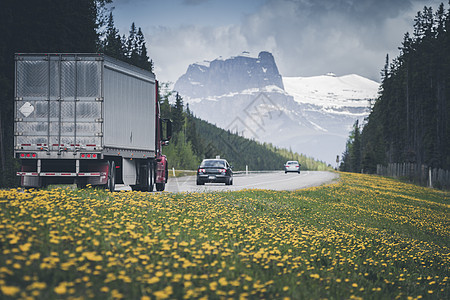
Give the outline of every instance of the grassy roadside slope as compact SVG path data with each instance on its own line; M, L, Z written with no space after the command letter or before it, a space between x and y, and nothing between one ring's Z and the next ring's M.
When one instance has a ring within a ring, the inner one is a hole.
M419 187L380 177L342 173L340 183L293 192L280 192L260 190L247 190L236 192L197 194L183 194L124 192L111 193L92 189L73 191L67 189L21 192L15 189L0 192L0 298L19 298L52 299L81 297L106 299L229 298L305 299L362 297L367 299L422 298L449 299L450 193Z

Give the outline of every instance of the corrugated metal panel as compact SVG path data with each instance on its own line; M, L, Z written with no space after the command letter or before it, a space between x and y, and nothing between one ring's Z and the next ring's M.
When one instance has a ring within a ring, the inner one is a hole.
M101 77L102 73L102 61L98 60L98 56L90 56L71 54L54 54L48 55L32 54L16 55L16 145L29 144L33 147L37 144L48 144L51 151L60 151L59 145L84 145L93 144L101 146L102 139L100 134L102 130L101 124L96 121L102 118L101 102L97 100L102 97Z
M155 151L155 87L154 76L149 72L145 72L138 70L128 69L110 62L105 62L104 77L104 92L105 96L104 103L104 137L105 147L132 149L140 150Z
M16 56L16 91L15 112L16 116L15 129L16 134L15 139L16 145L27 144L34 146L38 144L47 144L51 151L60 151L60 145L93 145L123 149L155 151L155 77L152 73L102 55L94 54L22 54Z

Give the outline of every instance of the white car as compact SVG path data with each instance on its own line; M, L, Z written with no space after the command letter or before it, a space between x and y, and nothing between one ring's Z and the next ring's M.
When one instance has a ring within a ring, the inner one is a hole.
M300 174L300 170L301 164L300 165L298 161L287 161L285 165L284 164L285 173L290 172L296 172Z

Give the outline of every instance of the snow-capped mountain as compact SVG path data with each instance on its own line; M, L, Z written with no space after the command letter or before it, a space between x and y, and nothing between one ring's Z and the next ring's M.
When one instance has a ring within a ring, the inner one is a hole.
M215 59L213 62L205 61L201 63L195 63L189 66L187 72L178 79L175 85L175 90L189 92L189 97L197 97L201 98L209 96L214 96L237 92L252 88L262 88L268 85L275 85L283 89L282 77L279 73L272 54L268 52L260 52L257 58L248 57L248 53L244 52L243 55L238 56L227 59Z
M246 54L226 59L218 59L211 62L191 64L187 71L176 83L174 89L178 91L195 115L222 128L238 133L248 138L270 143L280 147L290 148L295 151L335 165L336 155L340 156L345 149L345 144L352 126L358 118L361 122L369 113L369 102L377 97L379 84L358 75L350 75L338 77L333 74L311 77L281 77L272 54L262 51L257 58L250 57Z

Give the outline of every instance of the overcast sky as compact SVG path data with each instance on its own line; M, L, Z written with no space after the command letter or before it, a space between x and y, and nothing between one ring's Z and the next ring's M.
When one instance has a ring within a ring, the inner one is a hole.
M357 74L378 81L388 52L391 59L398 56L398 49L405 33L413 31L414 17L425 6L432 6L435 11L442 1L448 10L448 1L424 0L113 0L115 24L121 34L127 36L132 22L143 29L150 57L154 62L155 72L159 80L165 82L175 82L186 70L190 63L212 60L221 56L225 58L238 55L244 51L249 51L255 58L261 50L273 53L280 72L284 76L314 76L332 72L338 75Z

